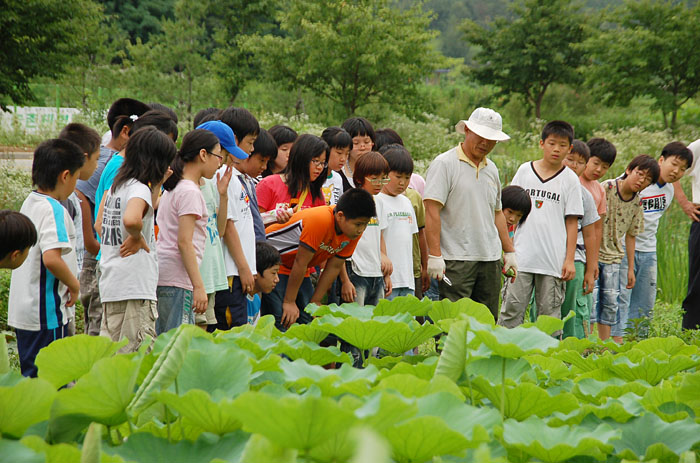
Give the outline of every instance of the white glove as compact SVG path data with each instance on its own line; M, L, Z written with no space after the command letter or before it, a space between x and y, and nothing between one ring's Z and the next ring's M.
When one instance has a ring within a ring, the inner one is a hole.
M505 253L504 254L504 268L503 266L504 273L508 271L511 267L517 276L518 267L517 265L515 252L507 252Z
M441 280L445 273L445 262L442 256L436 256L428 255L427 272L429 277L434 279Z

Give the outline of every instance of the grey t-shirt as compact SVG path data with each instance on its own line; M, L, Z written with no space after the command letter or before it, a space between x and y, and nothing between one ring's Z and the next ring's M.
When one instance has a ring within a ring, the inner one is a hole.
M85 195L91 202L92 209L94 209L95 203L95 196L101 175L107 163L117 151L111 149L101 145L97 168L88 181L78 180L76 185L76 189Z
M585 249L582 232L582 228L592 224L601 219L596 208L595 200L589 191L581 184L581 192L583 203L584 214L578 221L578 231L575 257L575 261L586 263Z

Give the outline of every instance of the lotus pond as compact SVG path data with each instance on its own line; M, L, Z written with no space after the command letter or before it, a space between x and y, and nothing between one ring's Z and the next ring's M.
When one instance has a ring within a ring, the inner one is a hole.
M619 345L590 340L567 339L561 342L549 336L564 322L541 316L536 323L509 330L494 325L494 319L485 307L470 300L432 302L409 297L381 302L377 307L309 305L306 310L316 317L310 325L296 325L283 334L276 329L271 317L263 317L257 325L211 334L189 324L158 337L149 353L146 348L131 354L116 354L122 345L105 338L80 335L58 341L41 351L37 359L40 377L27 380L9 367L4 339L0 339L0 460L16 462L209 462L280 463L333 462L372 463L407 462L620 462L624 461L695 462L700 445L700 347L670 336ZM376 347L394 355L364 358L365 368L352 368L352 357L337 348L318 345L331 333L364 351ZM439 335L438 349L419 355L402 355ZM427 316L432 320L420 324L414 318ZM323 368L335 362L337 369Z

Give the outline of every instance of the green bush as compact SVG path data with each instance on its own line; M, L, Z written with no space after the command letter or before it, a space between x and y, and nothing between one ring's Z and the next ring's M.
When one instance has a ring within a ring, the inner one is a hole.
M18 168L13 164L0 164L0 209L8 209L19 210L24 200L31 190L31 175L28 173Z

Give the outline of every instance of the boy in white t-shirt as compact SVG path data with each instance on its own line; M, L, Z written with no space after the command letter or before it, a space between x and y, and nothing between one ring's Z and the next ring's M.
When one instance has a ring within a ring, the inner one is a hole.
M661 217L671 204L674 196L673 183L679 180L693 161L693 153L682 143L677 141L665 145L658 160L660 172L657 183L650 185L640 193L644 220L644 230L635 239L634 265L635 285L633 289L628 289L621 278L620 293L618 300L619 319L611 331L611 336L623 336L625 329L631 327L630 320L646 317L650 318L656 301L657 279L656 235ZM627 257L625 255L620 266L620 275L624 275L628 269ZM642 327L642 334L646 334L646 328Z
M575 255L578 218L584 215L579 180L575 173L563 165L564 158L570 151L574 135L573 127L565 121L550 121L543 129L540 144L543 154L542 159L521 165L511 183L520 186L530 194L532 201L532 209L526 222L520 226L514 238L516 257L519 267L515 281L506 283L498 324L509 328L521 325L534 288L538 314L561 318L560 310L565 296L565 282L575 277L574 259ZM557 337L561 332L554 332Z
M77 299L80 287L77 277L77 264L75 252L75 229L67 210L58 202L66 199L74 191L80 169L85 161L85 154L76 144L67 140L52 139L44 142L38 146L34 154L32 169L32 181L36 188L24 201L20 211L34 223L39 242L30 248L25 261L12 272L9 299L8 324L15 328L21 371L24 376L36 377L38 370L34 362L40 349L67 335L68 319L68 307L72 306Z
M392 264L393 268L391 275L391 294L386 298L391 299L399 296L414 295L415 285L413 274L413 235L418 233L417 219L411 202L403 193L409 185L413 169L413 162L409 152L403 147L399 145L392 145L382 153L389 165L389 180L377 197L382 204L382 216L378 220L386 222L386 227L382 232L386 245L387 255Z
M324 130L321 137L328 145L330 149L328 159L328 176L322 187L322 189L327 205L335 205L344 191L342 177L338 172L342 170L346 163L351 149L353 145L353 141L350 135L346 130L339 127L329 127Z

